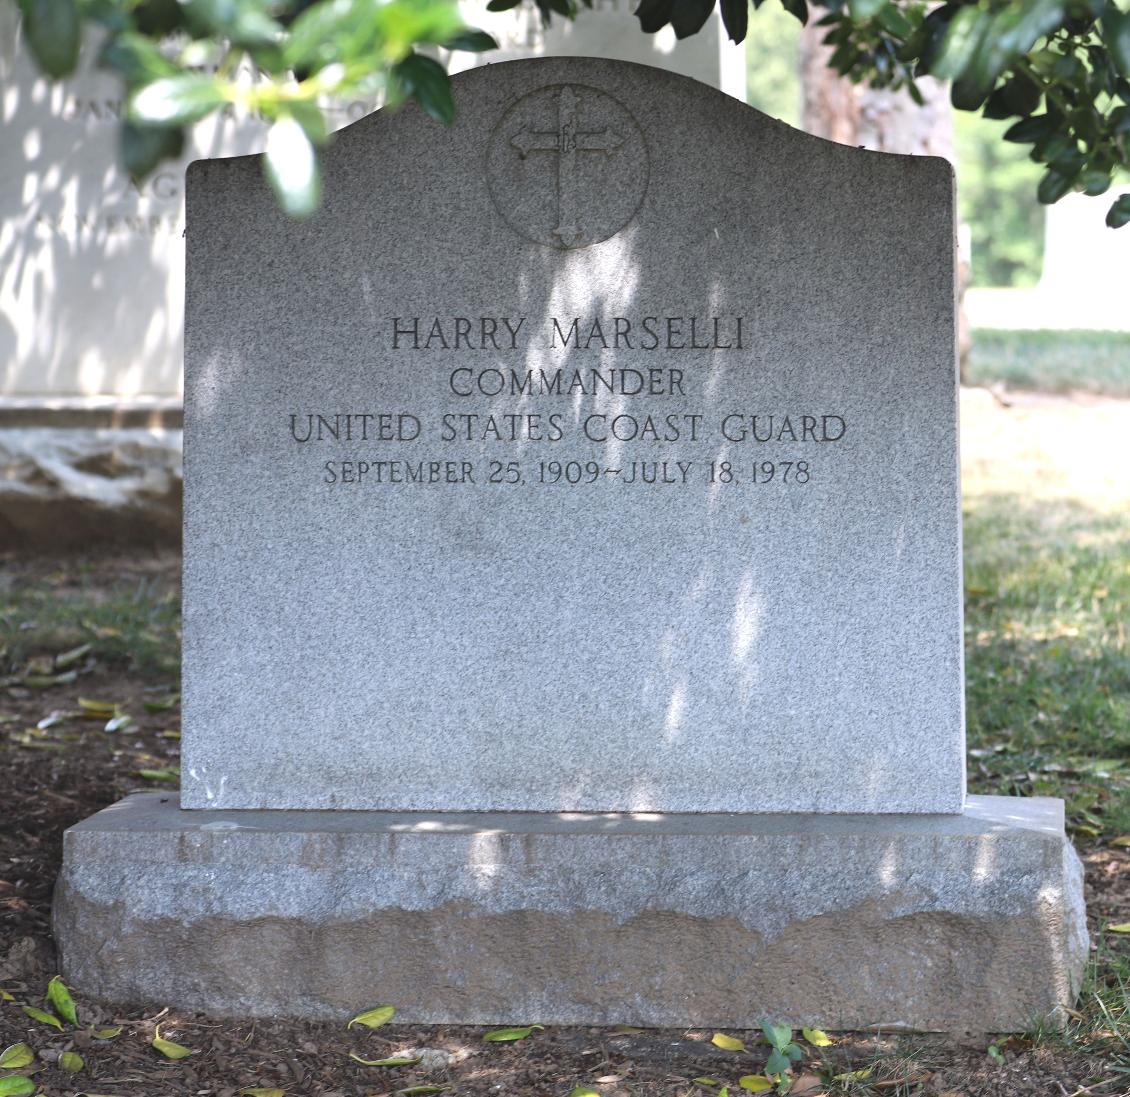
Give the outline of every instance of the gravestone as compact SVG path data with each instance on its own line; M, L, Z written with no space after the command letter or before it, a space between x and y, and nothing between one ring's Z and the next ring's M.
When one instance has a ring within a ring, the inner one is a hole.
M629 63L562 59L501 64L457 77L458 121L446 129L411 109L370 116L341 133L326 155L324 208L307 222L290 221L276 208L254 157L197 162L188 175L185 608L182 797L134 796L68 832L55 919L64 970L80 989L114 999L155 998L213 1010L342 1017L379 998L414 1020L749 1025L764 1017L834 1026L1012 1029L1069 1001L1086 957L1079 862L1064 834L1061 802L965 796L951 168L942 160L866 153L805 136L691 80Z

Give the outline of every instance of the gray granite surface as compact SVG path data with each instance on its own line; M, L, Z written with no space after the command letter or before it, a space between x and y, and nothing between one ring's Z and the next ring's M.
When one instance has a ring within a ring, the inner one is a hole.
M693 81L646 67L588 59L554 59L493 65L456 78L457 122L447 129L412 108L370 116L340 133L325 155L325 208L308 222L288 221L264 186L256 157L196 163L188 172L183 805L193 808L821 812L960 812L964 795L961 603L954 338L952 174L945 161L860 152L805 136Z
M64 977L81 993L114 1003L174 1004L221 1014L346 1018L378 1001L394 1003L406 1022L512 1023L518 1018L546 1023L755 1026L764 1018L837 1029L867 1027L994 1031L1023 1028L1074 1000L1087 956L1081 865L1064 831L1061 802L973 796L961 816L300 812L179 810L174 797L145 793L126 799L66 832L54 925Z

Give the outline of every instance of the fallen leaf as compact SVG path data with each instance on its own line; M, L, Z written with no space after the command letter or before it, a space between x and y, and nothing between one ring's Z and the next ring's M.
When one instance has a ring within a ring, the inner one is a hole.
M1108 845L1118 848L1130 848L1130 835L1122 835L1111 840Z
M77 1016L75 1003L69 991L62 981L60 976L56 975L48 982L47 997L57 1015L72 1025L77 1025Z
M0 1055L0 1069L15 1069L26 1066L34 1061L34 1053L26 1043L22 1042L8 1046Z
M254 1088L250 1087L239 1090L240 1097L285 1097L284 1090L280 1088Z
M1111 932L1123 934L1124 933L1130 933L1130 922L1122 923L1108 925L1107 929Z
M441 1092L448 1087L433 1085L418 1085L395 1091L401 1097L424 1097L424 1095L433 1094Z
M831 1038L823 1031L818 1029L802 1028L802 1034L804 1039L814 1047L823 1047L830 1046L832 1042Z
M119 712L119 707L116 703L84 698L79 697L78 702L80 709L80 715L84 718L94 720L106 720L115 716Z
M56 656L54 662L57 669L65 669L82 660L85 656L91 652L93 646L89 643L86 643Z
M167 781L175 781L179 779L180 771L178 767L173 766L169 766L158 769L142 769L135 771L137 775L150 780Z
M757 1074L755 1075L747 1075L740 1077L738 1083L739 1087L753 1093L757 1093L766 1092L772 1089L773 1085L772 1081L764 1075Z
M531 1035L534 1030L544 1029L543 1025L524 1026L503 1028L494 1030L485 1034L482 1039L491 1042L509 1042L524 1039Z
M179 1060L193 1054L193 1050L184 1046L161 1037L157 1026L151 1045L169 1059Z
M644 1029L626 1025L617 1025L612 1030L613 1033L617 1035L626 1035L639 1034L645 1031Z
M62 1025L59 1019L53 1015L35 1007L25 1005L22 1008L24 1013L33 1019L52 1026L62 1031Z
M147 712L154 713L168 711L176 707L180 702L182 696L178 693L174 693L161 700L155 701L144 701L143 704Z
M591 1088L577 1084L570 1092L569 1097L603 1097L599 1092Z
M36 1092L37 1086L32 1080L24 1076L11 1075L0 1079L0 1097L29 1097Z
M102 1040L109 1040L115 1038L120 1035L123 1029L120 1025L114 1027L110 1027L94 1029L89 1030L89 1034L93 1039Z
M369 1028L376 1028L388 1023L396 1013L395 1007L388 1005L383 1005L359 1014L348 1022L347 1029L356 1024Z
M823 1085L820 1078L810 1073L804 1073L794 1079L788 1092L791 1097L821 1097L823 1090Z
M70 1073L77 1073L83 1070L85 1065L84 1061L81 1055L73 1051L65 1051L59 1057L58 1062L58 1066L62 1069Z
M692 1081L698 1084L709 1087L716 1087L721 1084L716 1079L708 1077L697 1077L692 1079Z
M872 1072L872 1068L867 1068L833 1076L832 1080L838 1082L863 1080L871 1076Z
M5 1001L13 1001L15 1000L14 996L9 991L0 989L0 1000Z
M420 1057L394 1057L372 1060L368 1060L354 1054L350 1053L349 1057L362 1065L378 1067L395 1067L415 1065L421 1061Z
M746 1046L742 1040L723 1033L715 1033L711 1039L711 1043L724 1050L733 1051L737 1052L746 1050Z
M122 714L114 717L107 722L103 730L108 733L113 733L123 729L129 726L133 723L132 717L127 714Z

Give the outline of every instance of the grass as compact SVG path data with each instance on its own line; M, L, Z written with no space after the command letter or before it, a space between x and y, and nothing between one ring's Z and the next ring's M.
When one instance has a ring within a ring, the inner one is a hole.
M965 371L967 384L987 386L1002 383L1008 388L1056 393L1076 391L1130 398L1130 332L1096 331L1019 331L978 329L973 332L973 345Z
M146 676L179 677L180 619L180 596L163 576L146 573L106 574L105 565L70 561L59 563L57 571L44 575L41 568L30 574L7 568L0 579L0 679L7 675L50 677L78 664L79 658L66 663L65 655L90 646L80 659L94 658L109 666ZM64 657L63 665L56 665L60 656Z
M1087 408L1065 402L1003 408L983 392L963 396L963 437L967 714L970 788L973 792L1062 797L1066 804L1068 827L1082 853L1101 851L1112 840L1130 835L1130 467L1130 406L1109 404ZM1097 1078L1113 1079L1117 1092L1130 1092L1130 936L1100 930L1077 1009L1063 1029L1044 1027L1026 1035L1037 1045L1096 1060ZM1100 895L1097 908L1109 910L1109 901Z

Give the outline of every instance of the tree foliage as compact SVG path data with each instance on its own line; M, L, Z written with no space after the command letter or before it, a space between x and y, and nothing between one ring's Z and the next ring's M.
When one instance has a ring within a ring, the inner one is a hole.
M265 169L284 206L296 216L312 212L319 198L317 146L327 137L322 107L326 101L377 97L391 104L410 98L440 121L450 121L455 110L446 71L428 52L433 48L480 51L496 46L491 36L464 24L455 0L16 0L23 13L23 35L43 71L58 78L75 70L87 23L101 29L98 63L122 76L130 96L121 131L122 161L136 178L181 152L184 127L224 108L239 107L270 120ZM956 108L1012 121L1003 139L1030 147L1031 158L1044 167L1037 194L1047 204L1074 190L1101 195L1130 164L1130 11L1125 0L951 0L938 6L907 0L783 0L784 7L802 23L814 18L826 30L833 68L851 80L916 92L915 79L926 74L950 81ZM645 34L670 26L681 39L699 31L715 8L715 0L641 0L636 13ZM762 0L717 0L730 39L741 43ZM544 18L575 16L579 0L533 0ZM1130 195L1113 204L1106 219L1113 228L1130 222ZM514 8L523 0L489 0L490 12ZM240 63L246 58L255 69L251 80Z

